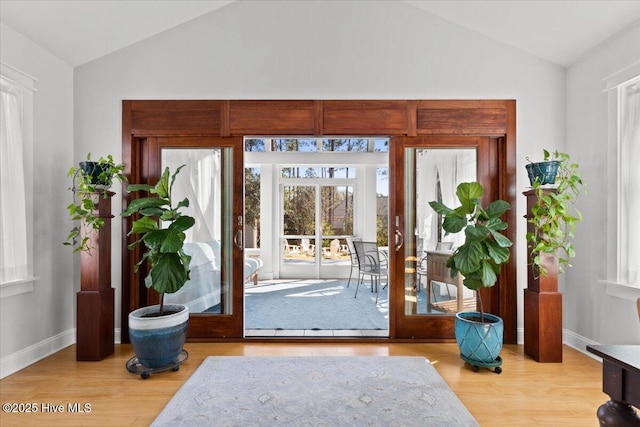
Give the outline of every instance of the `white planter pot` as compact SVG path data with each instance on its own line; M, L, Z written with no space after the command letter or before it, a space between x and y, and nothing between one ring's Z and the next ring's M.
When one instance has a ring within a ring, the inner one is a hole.
M144 307L131 312L128 317L129 321L129 337L136 356L141 364L149 368L157 368L170 365L177 360L182 350L186 337L189 315L188 307L180 304L164 304L164 313L175 311L175 313L158 316L152 315L159 312L159 305Z

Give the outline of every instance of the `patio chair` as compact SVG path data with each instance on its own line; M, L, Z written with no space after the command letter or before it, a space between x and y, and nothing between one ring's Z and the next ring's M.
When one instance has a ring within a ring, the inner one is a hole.
M290 245L287 239L283 239L284 245L284 251L285 255L299 254L300 249L298 245Z
M386 278L388 283L388 272L387 268L382 266L381 263L380 252L376 242L353 241L354 247L355 248L359 267L359 278L354 298L357 298L357 295L360 283L368 276L371 282L371 290L376 289L376 304L378 303L380 284L381 278Z
M349 254L351 263L351 268L347 286L348 287L350 286L350 282L354 269L358 269L358 261L355 248L353 242L356 241L361 241L362 239L358 237L347 237L346 240Z
M303 254L307 255L312 256L315 254L315 244L311 244L309 238L302 238L301 241L301 247Z
M338 239L335 239L331 241L330 246L330 255L331 259L339 259L340 249L340 243Z

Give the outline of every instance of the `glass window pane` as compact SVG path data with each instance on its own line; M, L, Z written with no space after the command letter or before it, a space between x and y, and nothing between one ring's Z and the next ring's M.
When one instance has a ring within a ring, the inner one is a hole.
M254 139L246 138L245 141L245 151L248 152L265 152L265 140L263 139Z
M261 168L245 168L245 225L244 230L245 242L245 249L260 248L260 190Z
M322 248L321 259L323 265L349 265L351 261L346 242L347 239L335 237L322 238Z
M322 150L332 152L366 152L368 147L368 139L322 139Z
M283 191L283 227L284 235L315 235L315 187L311 186L284 186Z
M317 143L315 138L300 139L296 138L295 139L283 138L274 138L272 141L272 151L287 151L310 152L317 152Z
M353 167L322 167L300 166L294 167L283 167L281 171L281 176L284 178L356 178L356 169Z
M323 186L321 189L321 196L322 210L321 214L322 222L322 231L323 235L353 235L353 190L353 186Z
M388 152L389 150L389 138L377 138L375 139L374 140L374 151L377 152Z
M297 166L295 167L282 167L282 178L314 178L321 177L323 172L322 168L316 167Z
M161 154L162 158L162 168L169 167L173 173L179 166L186 165L177 176L173 189L173 199L178 200L189 199L189 206L183 209L184 213L196 218L196 226L186 231L184 251L191 256L190 271L190 279L178 292L164 295L165 303L180 303L188 306L190 313L231 314L232 306L232 227L227 223L231 218L231 203L233 183L229 167L232 162L231 149L206 148L208 149L163 149Z
M385 247L389 245L388 233L389 213L389 199L388 192L389 194L388 177L388 168L378 168L376 175L377 175L376 190L377 197L376 202L376 207L377 217L376 215L377 231L376 235L378 245Z

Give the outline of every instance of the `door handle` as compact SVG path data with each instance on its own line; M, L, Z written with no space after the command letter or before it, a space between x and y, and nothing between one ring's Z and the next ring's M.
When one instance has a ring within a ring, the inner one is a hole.
M396 242L395 249L396 252L400 250L402 247L404 243L404 240L403 235L399 230L395 230L395 238Z
M243 250L243 243L242 245L243 237L243 233L242 229L238 229L234 236L234 243L238 250Z

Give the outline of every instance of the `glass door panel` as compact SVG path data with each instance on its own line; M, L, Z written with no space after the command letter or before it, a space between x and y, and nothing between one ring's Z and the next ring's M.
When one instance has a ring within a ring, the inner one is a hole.
M311 185L284 185L282 189L282 225L283 233L281 249L281 257L282 265L286 271L286 266L303 266L307 269L316 264L316 186Z
M475 310L475 294L462 286L459 278L451 278L444 263L453 250L463 242L464 237L461 233L454 235L446 235L441 227L442 219L429 205L429 201L437 201L451 207L457 207L456 187L459 183L477 180L477 153L475 148L405 148L405 185L412 197L405 198L405 233L404 254L407 265L405 273L405 315L429 314L438 315L454 315L463 304L466 310Z
M281 277L330 278L341 277L345 273L337 274L337 268L347 269L351 268L351 259L347 245L346 238L353 235L354 221L353 215L354 207L354 185L299 185L282 185L281 190L282 228L283 232L280 250L281 268L280 266Z
M242 196L243 176L243 147L241 138L194 137L190 138L158 138L160 168L169 167L172 171L184 165L176 179L173 190L175 200L189 199L189 206L182 211L195 218L195 226L187 231L184 248L186 253L191 256L189 281L177 293L165 295L165 302L179 303L188 306L190 313L188 337L243 337L243 311L242 307L244 255L244 224Z
M162 150L162 168L169 167L172 171L184 165L175 182L173 190L175 200L189 199L189 206L182 209L184 213L196 218L195 227L186 231L184 251L191 256L190 269L190 280L177 293L165 295L165 302L186 304L191 314L205 313L216 314L232 314L231 298L234 292L231 287L232 237L229 232L230 227L223 227L223 222L228 222L229 214L224 212L223 196L224 188L222 157L224 150L219 148L185 149L167 149Z
M320 213L322 228L321 232L322 250L321 262L323 267L336 266L351 266L351 261L349 251L347 246L346 237L353 236L354 186L347 185L341 186L320 186L321 201L320 204L321 209Z
M491 171L495 161L496 150L489 150L489 138L477 137L434 136L430 137L404 137L392 139L392 158L397 159L391 166L392 189L390 230L393 234L390 251L393 291L393 316L395 323L393 330L396 338L454 338L454 316L457 311L475 309L476 295L461 285L461 277L451 278L445 264L447 259L465 237L461 235L445 235L441 227L441 220L428 204L432 201L439 201L453 208L457 207L456 187L460 182L479 181L487 188L492 188L493 179Z

